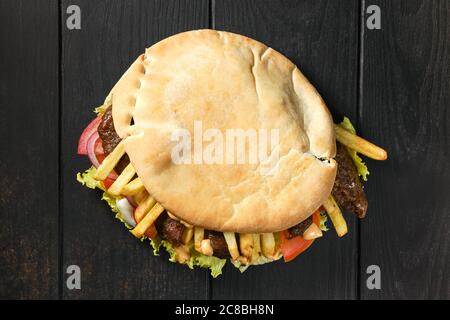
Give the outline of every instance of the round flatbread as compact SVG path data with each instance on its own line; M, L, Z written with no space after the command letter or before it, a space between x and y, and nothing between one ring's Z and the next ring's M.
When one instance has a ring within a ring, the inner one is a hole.
M169 211L186 222L212 230L251 233L273 232L286 229L306 219L322 204L331 191L336 173L334 127L329 111L320 96L295 65L283 55L259 42L233 33L210 30L197 30L174 35L155 44L136 60L112 90L108 99L112 100L114 124L119 136L124 139L126 152L149 193Z

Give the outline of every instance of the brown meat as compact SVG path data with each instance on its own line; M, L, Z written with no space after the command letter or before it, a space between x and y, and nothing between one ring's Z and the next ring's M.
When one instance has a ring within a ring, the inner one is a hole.
M313 222L313 220L311 216L302 222L292 227L288 230L288 239L291 239L297 236L302 236L303 234Z
M121 141L121 138L117 134L115 130L113 121L112 112L112 107L108 107L103 115L100 123L97 130L102 141L102 144L105 155L106 156L112 152L115 148ZM129 159L128 155L124 155L119 162L115 168L116 173L121 173L129 163Z
M156 228L161 238L167 240L171 243L176 246L182 244L182 237L185 227L182 223L169 217L167 212L163 212L158 218L155 223Z
M360 179L356 168L346 148L342 144L338 143L337 146L337 154L335 158L337 162L338 166L336 179L333 187L332 194L340 208L348 210L356 214L360 218L364 218L367 212L368 202L364 192L362 183Z
M211 245L213 249L213 255L219 258L225 259L231 257L228 248L226 241L224 237L223 233L214 231L207 231L208 235L207 236L211 243Z

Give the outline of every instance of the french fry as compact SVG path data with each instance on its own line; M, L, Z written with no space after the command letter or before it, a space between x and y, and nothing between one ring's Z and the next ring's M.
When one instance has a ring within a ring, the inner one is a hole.
M97 170L94 177L96 180L104 180L114 168L120 160L121 158L125 153L124 143L122 140L116 147L103 161L97 169Z
M253 261L257 260L260 255L261 251L261 239L260 234L252 234L253 240L253 249L251 259L251 261Z
M273 233L262 233L261 236L261 248L264 256L265 256L269 258L275 257L274 256L276 252L276 243L275 238Z
M194 227L194 246L196 251L201 252L201 245L202 241L204 238L204 228L198 227Z
M232 232L223 232L224 236L227 243L228 248L231 256L233 260L235 260L240 256L236 240L235 234Z
M144 190L140 192L134 196L133 197L135 201L138 205L143 201L149 196L148 192L144 189Z
M112 195L113 195L117 196L121 194L121 192L125 185L127 185L136 173L134 168L131 163L127 165L127 166L118 177L110 187L107 191Z
M149 194L138 206L135 211L135 219L138 224L144 217L151 208L156 204L156 200L152 197Z
M336 138L339 142L348 147L370 158L377 160L387 160L387 152L383 149L368 141L344 129L337 125L335 125Z
M249 265L250 263L250 259L247 257L240 255L242 256L239 256L237 260L242 264L245 265Z
M348 231L347 225L345 220L340 209L332 195L329 195L329 196L325 201L323 205L334 226L337 233L339 237L341 237L345 235Z
M127 184L125 185L121 191L121 195L122 194L125 196L132 196L136 195L145 190L145 188L140 178L138 177L137 177Z
M194 232L194 228L192 227L186 227L183 232L182 237L182 243L184 244L188 244L190 242L193 237Z
M156 203L153 207L145 216L136 226L131 232L135 237L140 238L144 235L146 231L155 221L164 210L160 203Z
M239 242L240 246L239 246L241 254L246 257L250 259L252 256L254 244L253 243L253 238L252 234L248 234L244 233L239 235Z

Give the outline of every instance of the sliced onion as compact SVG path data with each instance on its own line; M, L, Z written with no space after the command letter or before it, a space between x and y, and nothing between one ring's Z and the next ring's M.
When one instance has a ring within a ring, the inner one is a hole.
M78 154L83 155L87 155L87 142L90 137L96 132L99 125L101 121L102 117L99 116L90 122L86 128L83 131L79 139L78 146L78 151L77 149Z
M101 139L99 137L99 135L97 131L90 136L87 142L87 153L89 158L91 162L95 167L96 168L98 168L100 164L95 153L95 147L97 140Z
M135 200L134 200L132 196L128 196L126 197L129 203L130 203L135 209L138 205Z

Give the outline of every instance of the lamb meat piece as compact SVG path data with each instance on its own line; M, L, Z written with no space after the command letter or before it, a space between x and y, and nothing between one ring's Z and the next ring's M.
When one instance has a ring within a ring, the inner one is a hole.
M158 232L162 239L167 240L171 243L176 246L182 244L182 236L184 231L186 227L180 221L170 218L167 212L163 212L158 218L155 223L156 228Z
M106 109L106 110L99 125L97 130L102 141L102 145L105 155L106 156L112 152L121 141L121 139L115 130L113 121L112 112L112 105ZM115 170L119 175L130 162L128 155L125 154L120 160L116 166Z
M226 259L226 258L230 258L231 256L229 252L227 244L224 236L223 233L214 231L207 231L207 238L211 241L211 245L213 249L213 255L219 258Z
M368 202L360 179L356 168L345 146L339 143L337 145L337 153L335 159L338 165L335 183L333 187L332 194L340 208L348 210L356 214L360 218L364 218L367 212Z
M303 236L303 234L313 222L312 216L311 216L302 222L288 229L288 239L291 239L297 236Z

